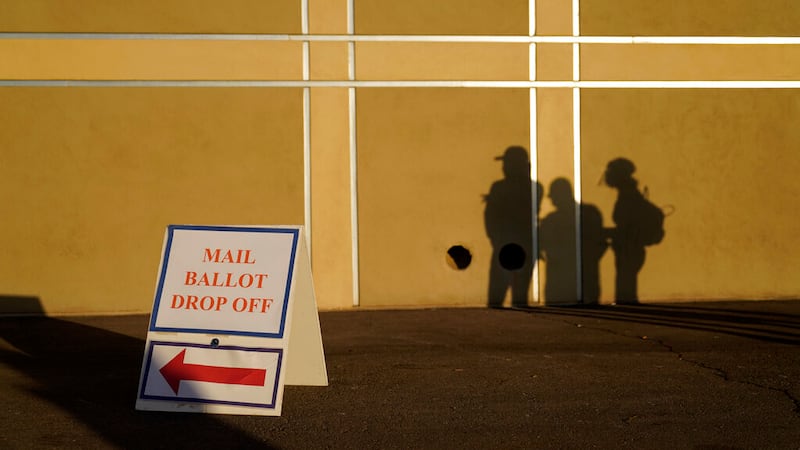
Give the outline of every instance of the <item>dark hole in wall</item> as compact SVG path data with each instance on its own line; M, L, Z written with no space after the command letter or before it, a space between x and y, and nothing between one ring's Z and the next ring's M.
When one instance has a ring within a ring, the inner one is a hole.
M454 245L449 248L447 252L448 256L447 261L450 266L459 270L464 270L472 263L472 256L470 251L462 245Z
M526 252L521 246L515 243L510 243L502 247L499 253L499 263L504 269L512 271L521 269L525 265L526 257Z

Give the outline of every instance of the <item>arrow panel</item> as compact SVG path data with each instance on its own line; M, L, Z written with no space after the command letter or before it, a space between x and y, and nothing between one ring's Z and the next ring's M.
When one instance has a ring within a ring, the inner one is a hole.
M141 399L181 401L269 408L275 407L280 369L283 355L283 349L204 345L189 343L151 341L148 346L148 355L145 368L145 377L140 394Z

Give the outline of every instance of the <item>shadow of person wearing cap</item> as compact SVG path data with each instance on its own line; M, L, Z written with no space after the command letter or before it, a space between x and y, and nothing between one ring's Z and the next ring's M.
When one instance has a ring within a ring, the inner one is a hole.
M617 196L612 215L615 227L606 230L615 258L615 304L639 304L638 276L644 264L646 256L646 246L659 243L663 237L663 212L646 198L638 188L638 181L632 176L636 169L633 162L625 158L615 158L608 163L603 177L606 185L617 190Z
M493 249L490 265L488 296L488 307L502 307L507 293L511 291L511 307L527 307L533 269L537 258L533 254L533 237L534 207L532 199L535 189L537 200L536 212L541 201L542 191L540 184L531 179L530 171L531 167L527 149L517 146L506 148L505 154L494 159L502 162L503 178L493 183L488 194L484 196L484 224Z

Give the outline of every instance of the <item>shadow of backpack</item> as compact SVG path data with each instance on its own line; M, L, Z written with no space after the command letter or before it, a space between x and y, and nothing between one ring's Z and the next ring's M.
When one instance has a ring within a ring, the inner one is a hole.
M663 209L649 200L649 193L647 187L645 187L641 196L639 196L640 200L637 206L637 241L644 246L651 246L661 243L665 235L664 223L666 215Z

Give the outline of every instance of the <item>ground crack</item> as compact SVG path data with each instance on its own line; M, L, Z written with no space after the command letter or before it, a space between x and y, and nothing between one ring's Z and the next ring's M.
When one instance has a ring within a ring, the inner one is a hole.
M558 319L539 316L543 319L557 321L579 328L584 328L607 333L617 336L645 341L662 347L675 356L679 360L711 372L715 375L721 378L726 382L737 383L775 392L782 394L791 401L794 407L792 411L797 418L800 418L800 400L796 397L787 389L782 389L745 380L734 379L723 369L711 366L700 361L688 359L680 352L674 349L674 347L662 340L655 339L650 339L646 336L633 335L621 333L612 329L583 324L563 318Z
M683 353L676 351L672 346L665 342L660 340L653 341L666 349L680 360L700 368L711 372L725 381L739 384L752 386L763 390L767 390L783 394L794 406L792 412L800 419L800 399L796 398L788 389L782 389L746 380L734 379L724 370L720 368L711 366L700 361L689 359L684 357Z

